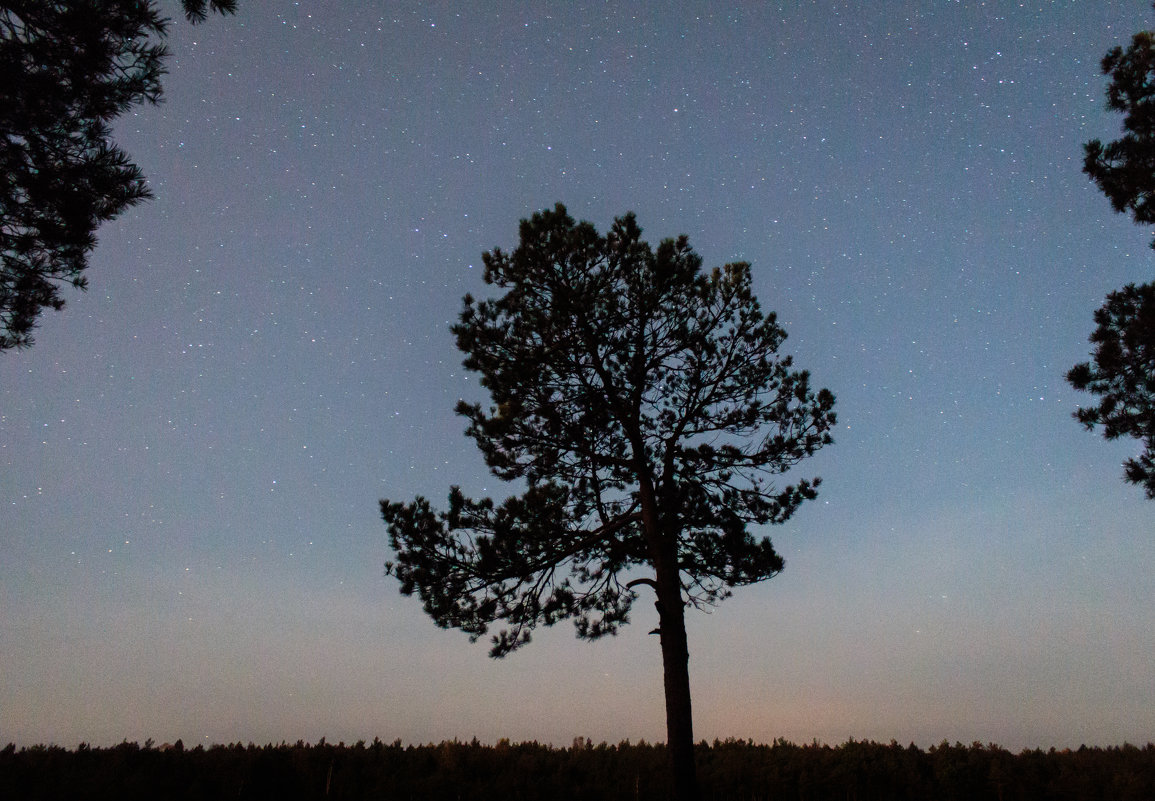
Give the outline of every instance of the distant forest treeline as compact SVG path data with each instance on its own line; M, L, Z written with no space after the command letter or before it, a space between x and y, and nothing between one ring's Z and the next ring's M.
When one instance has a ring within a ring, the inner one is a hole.
M401 743L307 744L200 746L191 749L126 742L111 748L39 746L18 749L10 744L0 752L0 798L15 801L179 799L378 799L426 801L534 801L647 801L667 798L665 745L644 743L594 744L579 737L571 748L503 741L494 746L457 741L405 747ZM698 744L696 757L704 800L890 801L967 801L1074 800L1149 801L1155 798L1155 745L1010 752L996 745L944 743L924 751L916 746L851 741L836 747L820 744L798 745L782 740L767 746L737 739Z

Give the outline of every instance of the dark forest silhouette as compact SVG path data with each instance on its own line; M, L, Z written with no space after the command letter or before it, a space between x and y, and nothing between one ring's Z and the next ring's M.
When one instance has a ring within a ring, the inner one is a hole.
M388 798L430 801L660 801L669 793L665 745L644 743L594 744L579 737L571 748L557 748L534 742L485 746L476 741L404 746L400 742L341 744L230 745L156 748L126 742L112 748L8 747L0 752L0 798L28 801L146 801L217 801L222 798L295 800ZM737 739L695 745L702 796L713 801L1145 801L1155 798L1155 745L1012 752L992 744L941 744L925 750L912 746L850 741L836 747L820 744L798 745L782 740L767 746Z

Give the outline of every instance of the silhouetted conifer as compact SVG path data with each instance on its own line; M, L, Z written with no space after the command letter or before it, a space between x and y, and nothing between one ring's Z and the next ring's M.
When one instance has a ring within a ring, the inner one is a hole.
M96 243L95 228L151 195L141 171L110 139L110 123L132 106L159 101L166 49L157 41L164 35L166 23L152 3L139 0L14 0L0 4L0 199L0 351L30 345L38 316L43 308L61 309L65 302L59 291L66 283L83 290L88 257ZM184 0L185 15L194 22L206 17L206 0ZM212 0L207 7L223 13L235 10L235 0Z
M597 639L625 625L639 585L649 585L656 593L665 680L668 746L679 798L697 797L684 607L717 603L736 587L768 579L784 567L768 537L753 538L747 526L782 522L815 493L819 479L776 488L775 478L831 440L834 397L828 390L812 391L808 374L777 353L786 333L752 295L749 264L735 263L706 273L684 235L651 249L631 213L617 219L604 237L588 223L576 224L561 204L521 222L519 246L510 254L497 249L484 255L485 281L504 291L499 298L478 302L468 295L454 334L466 368L479 374L494 403L489 409L462 401L456 409L494 474L505 481L524 480L527 491L496 505L491 499L471 500L454 486L445 512L436 512L423 496L410 503L380 502L396 558L386 566L406 594L419 594L427 613L441 626L460 628L476 640L498 622L508 625L492 637L491 655L501 657L529 641L532 628L573 618L579 638Z
M1067 377L1072 386L1099 396L1098 405L1078 409L1074 416L1089 429L1101 424L1105 439L1112 440L1126 435L1143 441L1144 452L1125 461L1126 481L1144 486L1148 498L1155 499L1155 284L1137 285L1132 284L1108 295L1106 304L1095 312L1096 329L1089 338L1095 347L1093 354L1094 363L1082 363L1071 369Z
M1114 47L1101 60L1101 71L1112 79L1106 91L1108 108L1123 114L1123 136L1107 145L1096 139L1084 144L1084 171L1109 199L1117 212L1129 212L1137 224L1155 224L1155 98L1155 32L1143 31L1134 35L1128 48Z
M1155 284L1131 285L1108 295L1105 305L1095 312L1096 329L1092 334L1093 362L1077 364L1066 376L1072 387L1099 396L1097 405L1076 410L1075 417L1090 430L1101 424L1106 440L1127 436L1143 441L1144 453L1125 462L1125 480L1144 486L1148 498L1155 498L1155 305ZM1098 139L1085 144L1084 169L1119 212L1129 212L1137 224L1155 223L1155 32L1137 32L1128 48L1114 47L1101 61L1102 72L1112 78L1107 90L1107 107L1124 114L1122 137L1104 146Z

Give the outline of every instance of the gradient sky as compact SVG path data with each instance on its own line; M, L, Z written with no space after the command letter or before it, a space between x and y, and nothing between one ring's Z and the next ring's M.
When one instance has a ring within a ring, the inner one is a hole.
M791 2L241 2L238 17L172 25L165 104L122 117L116 136L147 174L157 198L101 229L87 293L69 292L66 310L44 316L32 349L0 354L0 741L76 743L403 739L665 740L661 667L651 598L638 600L631 625L613 640L585 644L563 623L501 662L459 632L439 630L382 570L389 553L377 499L443 498L450 484L505 497L451 410L458 397L481 398L447 331L465 293L483 294L481 251L515 246L518 219L560 201L601 230L632 209L651 242L685 232L708 266L750 260L757 294L791 334L783 349L839 397L836 441L796 473L823 476L823 493L770 535L788 563L782 575L688 619L697 738L996 742L1013 749L1155 740L1155 505L1120 477L1135 443L1106 443L1070 417L1082 398L1064 382L1066 369L1088 357L1092 315L1108 291L1152 277L1151 234L1116 214L1081 171L1081 142L1116 136L1120 119L1105 110L1100 57L1155 21L1148 0Z

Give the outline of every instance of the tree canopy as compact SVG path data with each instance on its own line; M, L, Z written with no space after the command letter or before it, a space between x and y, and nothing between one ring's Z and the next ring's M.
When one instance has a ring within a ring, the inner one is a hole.
M1144 452L1124 462L1126 480L1144 487L1147 497L1155 500L1155 284L1131 285L1108 295L1106 304L1095 312L1096 329L1089 339L1094 344L1093 363L1082 363L1069 370L1068 380L1075 388L1100 396L1097 405L1078 409L1074 415L1089 430L1098 425L1103 426L1103 436L1110 441L1128 435L1144 442Z
M139 0L73 0L69 2L17 0L0 5L0 165L4 177L0 193L0 350L30 346L38 316L45 307L59 310L65 303L60 289L67 284L83 290L88 258L96 244L95 229L151 195L141 171L111 139L111 122L134 105L159 102L166 50L160 42L167 25L153 4ZM235 10L235 0L182 0L186 16L193 23L205 19L208 10L229 14Z
M525 491L498 504L488 498L475 500L453 487L446 511L435 511L427 499L380 503L396 558L386 566L407 594L417 594L436 623L482 637L498 622L505 625L492 639L491 655L502 656L528 642L533 628L572 618L579 637L593 639L614 633L627 622L639 586L648 585L656 592L666 683L668 734L678 785L694 786L684 606L718 603L736 587L769 579L784 567L769 538L752 534L749 526L783 522L817 490L818 478L778 487L774 480L831 440L834 398L828 390L812 390L808 374L777 353L786 335L773 314L764 314L752 292L750 264L739 262L706 272L685 236L648 246L632 213L617 219L604 237L587 222L575 223L561 204L520 223L520 244L511 254L496 249L484 255L484 279L504 294L481 302L467 296L454 334L466 368L479 374L492 404L460 402L457 411L493 473L503 480L524 482Z
M1089 431L1100 425L1107 440L1128 436L1143 441L1144 452L1124 462L1126 481L1144 486L1148 498L1155 499L1155 284L1131 285L1108 295L1105 304L1093 315L1097 327L1089 339L1094 346L1092 362L1079 363L1066 374L1072 387L1099 397L1095 405L1077 409L1074 415ZM1135 34L1128 49L1113 47L1101 61L1102 72L1112 78L1106 91L1108 108L1124 114L1122 137L1104 146L1098 139L1085 144L1084 170L1111 202L1116 212L1127 213L1139 224L1155 224L1155 33L1145 31Z
M1124 114L1123 136L1105 145L1098 138L1084 144L1084 171L1107 197L1117 212L1130 213L1135 223L1142 224L1155 223L1155 83L1151 80L1155 72L1155 32L1143 31L1135 34L1129 48L1116 47L1109 51L1101 61L1101 71L1112 78L1106 92L1108 109Z

